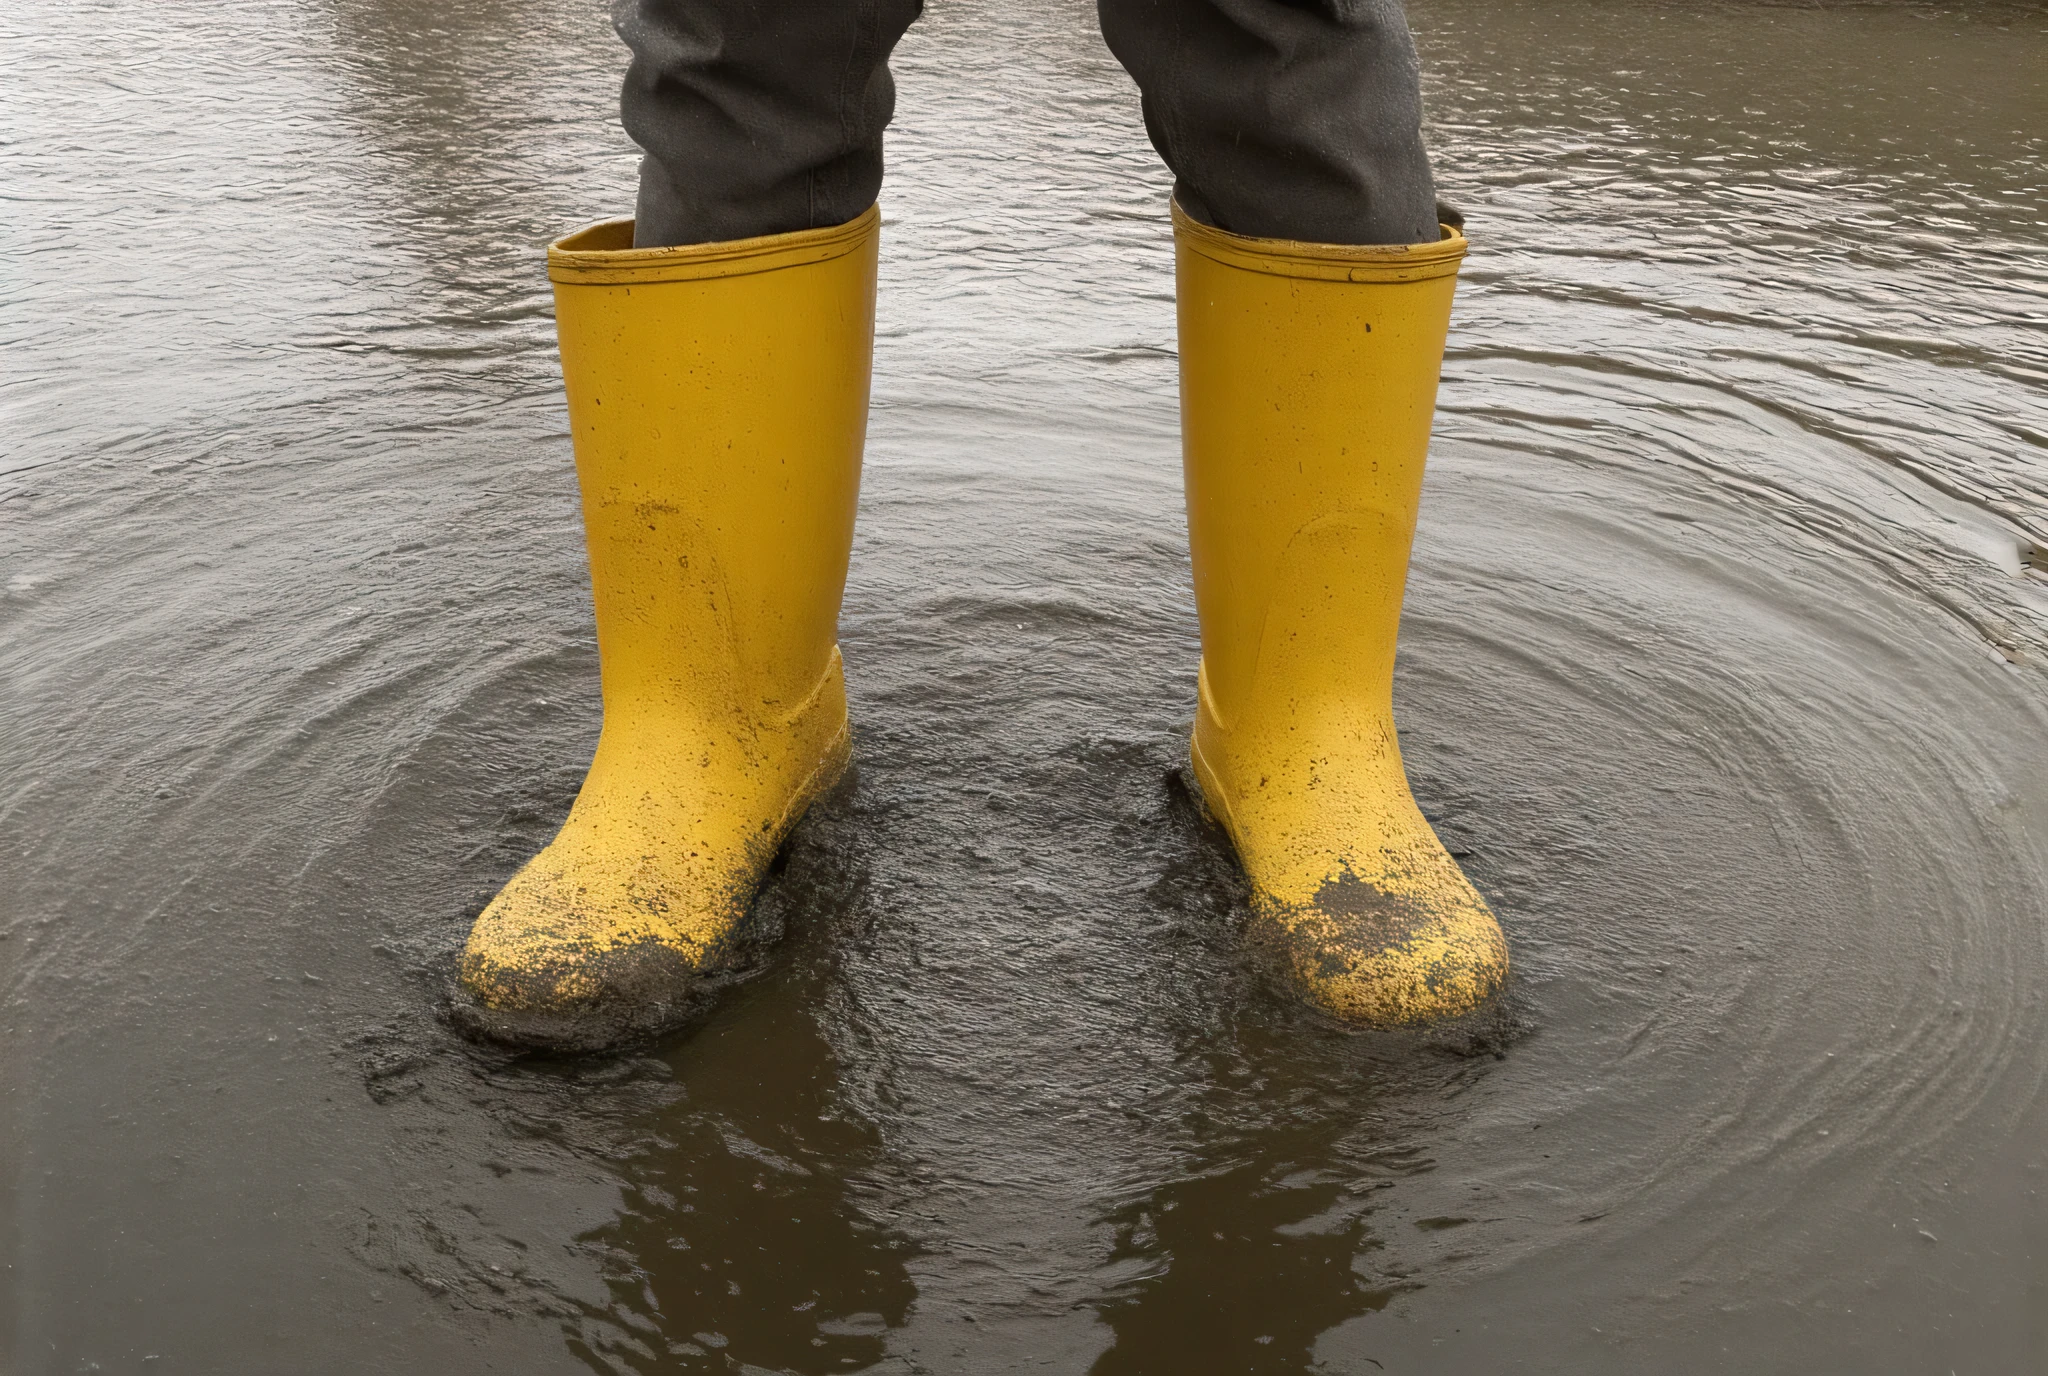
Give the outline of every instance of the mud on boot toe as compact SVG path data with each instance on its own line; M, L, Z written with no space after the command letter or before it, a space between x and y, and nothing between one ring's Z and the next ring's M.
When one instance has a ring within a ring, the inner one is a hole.
M462 961L461 986L453 1005L454 1017L467 1031L510 1045L568 1051L599 1050L661 1034L683 1024L705 1005L719 980L675 946L649 938L596 950L568 951L520 965L501 964L472 950Z

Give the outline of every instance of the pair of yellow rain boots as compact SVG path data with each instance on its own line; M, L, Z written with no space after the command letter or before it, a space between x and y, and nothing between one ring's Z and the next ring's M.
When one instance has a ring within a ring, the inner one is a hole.
M847 710L835 628L850 553L869 389L879 218L875 208L845 226L717 244L636 250L630 220L598 224L551 245L549 258L593 582L605 716L596 756L566 824L478 917L463 954L459 1003L470 1025L505 1042L563 1049L595 1049L676 1026L726 965L757 885L789 830L849 761ZM1242 237L1195 222L1175 207L1182 411L1189 528L1203 651L1192 763L1205 803L1229 835L1251 881L1257 920L1308 998L1346 1021L1382 1027L1420 1024L1474 1010L1503 985L1508 954L1497 922L1413 803L1390 707L1394 647L1462 235L1410 246L1332 246Z

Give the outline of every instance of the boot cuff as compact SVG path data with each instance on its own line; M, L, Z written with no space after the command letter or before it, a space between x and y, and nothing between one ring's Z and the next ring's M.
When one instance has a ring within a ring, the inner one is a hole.
M1402 245L1338 245L1242 236L1203 223L1188 215L1176 199L1171 208L1175 234L1182 247L1229 266L1272 275L1333 281L1374 282L1410 282L1455 275L1469 245L1462 232L1448 225L1440 226L1441 236L1436 242Z
M878 204L843 225L727 241L665 247L633 248L634 219L625 218L602 221L578 230L550 244L548 251L549 277L554 283L579 285L636 284L738 276L830 260L855 251L877 235L880 219Z

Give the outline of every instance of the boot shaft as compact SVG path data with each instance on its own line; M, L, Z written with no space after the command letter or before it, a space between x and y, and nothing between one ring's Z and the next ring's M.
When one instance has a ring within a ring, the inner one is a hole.
M1261 683L1285 676L1289 696L1389 694L1396 632L1457 268L1467 245L1453 230L1435 244L1340 247L1244 238L1198 223L1175 206L1184 467L1195 590L1202 628L1205 696L1225 723L1248 711ZM1279 673L1275 657L1299 660L1300 672Z
M681 248L633 249L630 219L594 225L550 246L549 263L590 562L607 715L731 708L772 723L799 710L828 670L851 546L869 398L879 211L872 209L848 224L821 230Z

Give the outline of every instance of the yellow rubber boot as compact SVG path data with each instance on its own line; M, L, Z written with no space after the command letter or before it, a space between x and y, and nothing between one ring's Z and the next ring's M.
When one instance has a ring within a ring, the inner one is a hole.
M1500 989L1509 968L1505 942L1494 916L1418 811L1406 780L1392 714L1392 675L1399 618L1452 295L1467 241L1448 228L1440 242L1405 246L1336 246L1240 237L1194 221L1175 206L1184 471L1203 656L1191 761L1207 806L1228 832L1252 884L1256 918L1312 1001L1346 1020L1375 1026L1407 1026L1471 1011Z
M736 931L779 842L849 760L848 722L836 626L852 541L869 394L879 214L875 208L845 226L723 243L634 250L632 220L600 223L551 245L549 262L591 570L604 706L602 734L585 782L559 835L513 878L475 922L462 960L460 1009L470 1024L504 1041L563 1048L595 1048L674 1025L691 1011L706 974L731 962Z

